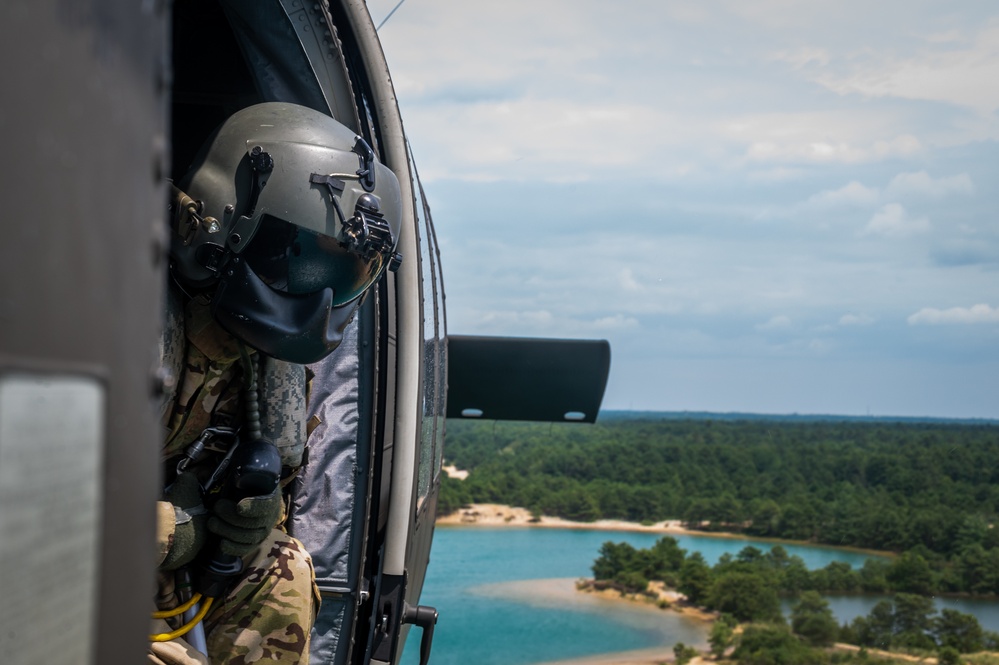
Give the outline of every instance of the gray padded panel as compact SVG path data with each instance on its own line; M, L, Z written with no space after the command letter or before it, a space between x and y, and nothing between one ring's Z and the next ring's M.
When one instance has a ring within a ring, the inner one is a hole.
M309 420L318 415L320 422L309 437L305 463L293 486L291 515L289 523L289 532L301 541L312 555L319 587L344 587L349 581L348 554L350 548L357 472L358 382L358 326L356 320L346 328L341 346L332 355L309 367L314 373L308 410Z
M342 343L334 353L310 367L314 374L307 417L317 416L320 421L309 437L303 466L292 487L292 502L288 525L289 532L301 541L312 556L318 585L323 592L322 605L313 630L310 650L311 662L326 665L345 662L347 649L340 646L345 623L352 622L356 593L351 581L356 578L357 562L351 562L351 547L357 518L354 507L364 510L363 496L358 506L357 487L359 468L357 456L359 375L358 324L356 318L345 330Z

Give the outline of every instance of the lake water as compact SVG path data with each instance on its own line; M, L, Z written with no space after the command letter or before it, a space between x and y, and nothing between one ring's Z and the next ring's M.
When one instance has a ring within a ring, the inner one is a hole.
M708 625L674 612L653 612L616 603L582 599L563 583L561 587L546 582L543 595L534 593L542 584L536 580L590 577L592 564L604 541L627 542L637 548L649 548L663 534L527 528L437 527L421 603L435 607L441 612L435 633L431 664L436 665L523 665L617 651L648 648L678 642L705 647ZM749 544L767 552L775 543L756 540L677 535L677 542L689 552L700 551L710 566L725 552L735 554ZM869 555L830 548L782 544L789 554L802 557L809 569L821 568L836 560L859 568ZM945 599L937 605L975 614L986 629L999 630L999 608L995 602ZM879 599L867 596L830 597L830 605L841 622L867 613ZM403 657L403 665L418 665L419 630L413 630ZM520 585L500 584L533 580Z

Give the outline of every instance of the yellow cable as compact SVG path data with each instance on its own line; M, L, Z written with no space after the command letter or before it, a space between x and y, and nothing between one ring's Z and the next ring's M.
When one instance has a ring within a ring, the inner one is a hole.
M152 619L165 619L182 614L199 602L202 597L202 593L195 593L190 600L174 609L152 612Z
M204 598L204 603L194 618L188 623L176 630L170 633L154 634L148 635L151 642L164 642L173 640L184 635L197 625L206 615L214 600L212 597Z

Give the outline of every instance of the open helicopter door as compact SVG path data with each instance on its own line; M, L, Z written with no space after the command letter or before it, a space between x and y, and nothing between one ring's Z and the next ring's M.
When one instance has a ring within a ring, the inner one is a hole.
M428 648L435 612L418 604L429 555L443 455L446 379L449 375L440 263L430 217L409 152L394 92L375 29L363 0L333 0L330 4L275 0L247 3L234 0L174 0L174 154L180 170L208 132L236 109L262 101L283 101L305 105L332 116L361 135L398 178L404 205L399 250L404 257L399 272L386 274L362 306L339 349L313 367L308 458L294 488L289 528L311 552L324 602L311 640L314 663L397 663L410 624L423 626L423 643Z
M370 467L356 470L369 475L367 495L358 494L353 519L364 512L364 530L353 529L352 539L363 543L356 577L355 622L341 624L334 663L395 663L401 654L409 623L422 624L425 643L429 645L435 612L417 605L428 560L442 452L445 366L443 295L438 257L429 214L408 149L395 95L375 28L362 0L331 2L330 11L339 35L364 125L365 121L380 160L397 174L404 203L398 249L404 257L398 272L386 274L369 303L371 318L359 322L370 356L360 372L372 371ZM313 640L328 640L317 626ZM309 445L324 445L317 437ZM348 634L355 643L345 644Z
M406 142L388 71L367 7L359 0L307 3L290 0L270 0L259 2L177 0L175 4L175 130L175 155L189 155L212 127L237 108L261 101L291 101L330 115L362 136L398 178L404 205L399 251L403 254L402 266L370 292L336 352L311 368L309 456L294 486L289 529L311 552L324 602L313 634L312 653L315 663L395 662L404 641L405 601L417 602L429 549L438 474L421 472L420 441L435 441L437 452L430 456L439 469L443 434L443 363L432 358L443 353L443 294L439 289L439 266L428 258L422 263L419 236L429 220L419 214ZM196 50L184 49L190 42L204 46ZM424 328L424 314L428 314L431 326Z

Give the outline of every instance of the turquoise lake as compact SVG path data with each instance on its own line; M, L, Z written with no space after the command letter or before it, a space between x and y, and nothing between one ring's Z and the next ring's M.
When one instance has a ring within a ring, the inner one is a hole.
M652 545L663 534L557 529L465 527L437 527L421 603L440 610L431 659L432 665L523 665L610 652L647 648L680 642L697 646L706 645L707 624L673 612L653 612L616 603L582 602L570 595L522 593L535 587L547 589L550 583L531 582L520 585L502 584L520 581L589 577L600 546L609 540L644 548ZM679 545L690 552L700 551L711 566L726 552L734 554L749 544L767 552L775 543L767 541L676 535ZM789 554L802 557L809 569L820 568L836 560L860 567L869 555L830 548L782 544ZM975 614L986 629L999 630L999 606L993 601L941 599L937 605ZM880 598L867 596L830 597L830 605L841 622L867 613ZM403 665L419 665L419 630L413 630L402 659Z

